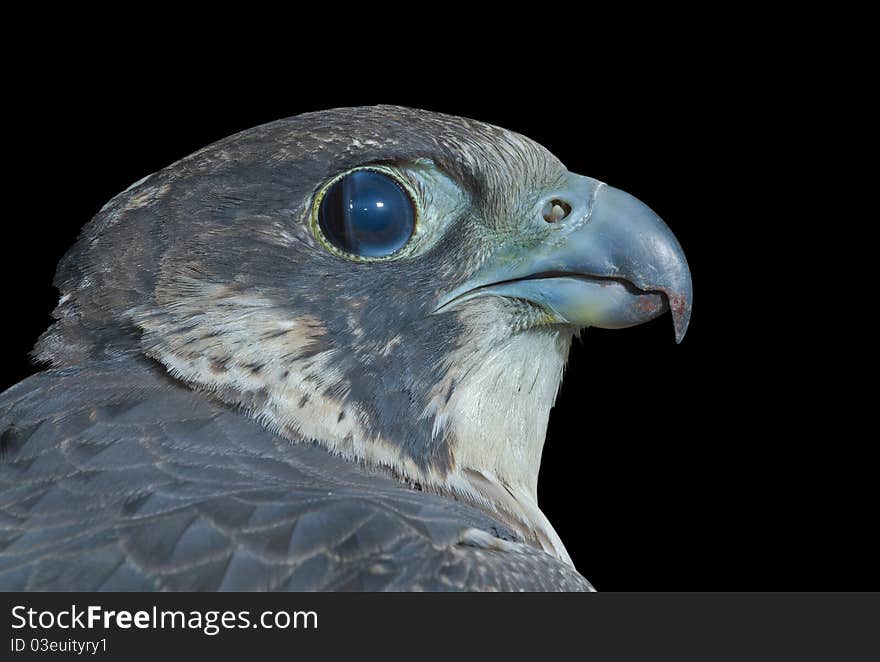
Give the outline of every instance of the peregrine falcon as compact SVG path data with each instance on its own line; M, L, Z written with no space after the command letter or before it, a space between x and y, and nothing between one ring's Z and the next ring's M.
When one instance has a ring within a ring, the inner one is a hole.
M663 221L638 199L594 179L571 173L547 150L521 135L472 120L400 107L378 106L311 113L256 127L217 142L137 182L104 206L60 263L54 282L61 294L51 327L38 340L33 354L46 368L0 394L0 588L13 590L591 590L536 501L537 480L546 428L572 339L584 327L624 328L670 311L678 342L685 334L691 310L691 279L681 246Z

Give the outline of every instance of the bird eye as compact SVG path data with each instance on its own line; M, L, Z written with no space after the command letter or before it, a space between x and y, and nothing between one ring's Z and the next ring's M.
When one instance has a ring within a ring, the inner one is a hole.
M388 174L373 169L360 169L349 172L330 184L321 196L316 216L317 224L326 241L342 252L359 257L370 258L386 257L400 250L409 240L415 228L416 214L413 201L402 185Z

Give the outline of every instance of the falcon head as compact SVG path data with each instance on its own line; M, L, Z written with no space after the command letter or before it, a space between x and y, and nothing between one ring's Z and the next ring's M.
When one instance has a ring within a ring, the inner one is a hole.
M691 307L691 280L682 249L667 226L645 205L624 192L569 170L544 148L522 136L475 121L416 110L386 106L340 109L298 116L248 130L214 144L138 182L105 205L60 265L55 282L62 294L54 324L38 342L36 357L60 366L122 355L140 355L159 363L177 383L221 399L292 441L318 443L337 454L390 472L413 487L449 495L483 507L552 554L569 561L562 543L536 504L537 477L547 424L573 336L587 326L618 328L638 324L671 310L677 341L685 335Z

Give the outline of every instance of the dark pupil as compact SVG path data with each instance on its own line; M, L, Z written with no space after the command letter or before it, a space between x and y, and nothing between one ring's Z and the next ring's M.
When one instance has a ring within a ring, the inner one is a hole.
M342 177L327 190L321 202L318 214L319 225L326 238L337 247L346 252L365 257L381 257L393 253L406 244L413 232L415 219L412 202L402 187L389 177L376 171L359 170Z

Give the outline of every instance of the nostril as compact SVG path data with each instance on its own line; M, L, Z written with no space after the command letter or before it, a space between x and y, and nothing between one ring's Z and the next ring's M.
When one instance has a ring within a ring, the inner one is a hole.
M560 221L567 217L571 212L571 206L564 201L557 199L552 199L545 204L542 211L543 219L549 223L555 223Z

